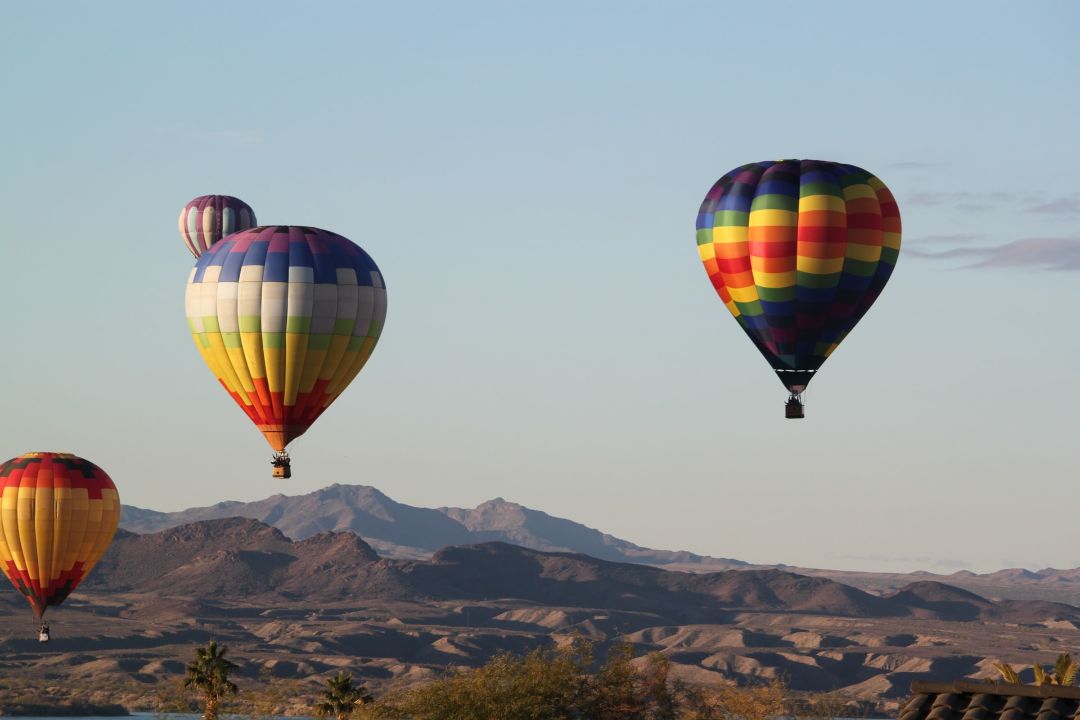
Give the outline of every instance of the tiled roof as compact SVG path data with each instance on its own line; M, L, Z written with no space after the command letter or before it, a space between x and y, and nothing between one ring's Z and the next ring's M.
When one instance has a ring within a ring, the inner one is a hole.
M912 697L900 712L899 720L1080 720L1080 688L1054 685L1024 685L971 681L959 681L951 683L941 683L916 681L912 685Z

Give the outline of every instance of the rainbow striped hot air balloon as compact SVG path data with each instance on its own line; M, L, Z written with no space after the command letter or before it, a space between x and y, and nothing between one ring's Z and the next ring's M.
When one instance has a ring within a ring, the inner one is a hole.
M91 462L68 453L39 452L21 455L0 465L0 569L29 602L36 616L42 618L47 607L60 605L87 575L109 547L119 522L120 502L115 485L103 470Z
M801 394L824 362L873 304L893 272L900 246L901 224L897 203L885 184L866 171L852 165L814 160L785 160L744 165L721 177L707 194L697 217L697 241L700 258L720 298L790 392L788 417L802 417Z
M189 250L196 258L223 238L233 233L254 227L257 223L254 212L251 207L239 199L228 195L204 195L196 198L187 203L181 211L178 222L180 233Z
M225 389L261 431L275 452L275 476L288 477L290 470L285 446L303 433L340 394L368 361L381 333L387 308L384 280L374 261L358 246L340 235L317 228L290 226L257 227L231 235L203 254L193 268L186 291L186 309L190 330L204 360Z

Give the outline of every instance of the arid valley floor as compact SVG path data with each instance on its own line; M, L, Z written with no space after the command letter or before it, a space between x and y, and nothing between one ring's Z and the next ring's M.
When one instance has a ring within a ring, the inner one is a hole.
M51 703L80 699L151 711L174 688L194 647L214 639L229 646L230 656L241 664L239 684L250 691L286 691L298 713L319 682L343 668L378 694L394 684L430 679L449 667L478 665L500 651L518 652L582 635L602 647L625 640L639 653L666 652L683 680L704 683L783 677L793 690L837 690L887 713L906 695L912 680L992 676L994 659L1022 666L1080 646L1080 609L1058 601L1015 599L990 600L938 581L918 580L898 589L863 590L822 577L758 568L689 573L597 559L579 554L537 551L499 542L444 548L426 560L382 558L353 532L322 533L296 541L255 519L204 520L142 535L121 531L91 580L52 615L54 641L44 646L36 641L30 612L14 591L0 593L0 689L13 696L32 683Z

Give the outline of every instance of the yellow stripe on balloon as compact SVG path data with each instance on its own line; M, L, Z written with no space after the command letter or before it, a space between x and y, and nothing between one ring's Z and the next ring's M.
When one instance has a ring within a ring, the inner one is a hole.
M343 391L361 371L370 358L373 345L364 350L363 346L360 351L355 353L351 353L352 357L349 360L346 370L335 383L332 389L335 397Z
M832 274L841 272L843 268L844 258L820 258L803 256L799 255L797 259L797 267L798 271L821 275Z
M263 354L262 332L241 332L240 336L243 353L247 366L248 374L252 379L266 379L266 373Z
M748 238L748 227L743 225L738 226L718 226L713 229L713 243L723 245L727 244L746 243Z
M377 338L366 337L361 341L359 349L350 351L342 362L342 367L335 375L334 381L328 387L328 391L336 396L351 382L364 366L370 357L377 342Z
M12 561L11 552L8 547L7 540L3 532L0 532L0 564L5 564ZM2 527L3 519L3 502L2 495L0 495L0 527Z
M192 336L198 350L204 361L210 368L216 378L222 379L222 374L217 366L215 357L210 351L210 343L206 333L199 333Z
M759 287L774 289L792 287L796 284L796 272L794 270L776 273L772 273L756 271L754 273L755 284Z
M284 380L284 405L295 405L301 379L302 372L306 356L309 336L301 333L286 333L286 376Z
M326 388L326 393L327 397L323 402L324 405L329 405L344 389L355 376L355 373L351 370L358 365L362 368L361 357L361 353L356 351L349 351L344 354L332 379L328 384Z
M84 573L88 573L96 564L107 549L118 526L121 512L118 492L113 489L101 489L102 499L94 502L98 503L101 508L101 518L98 531L94 538L89 562L84 569Z
M300 380L299 392L308 393L312 391L317 380L321 368L325 365L327 354L327 348L321 348L315 349L309 348L306 356L306 360Z
M86 517L89 506L88 490L84 489L74 489L71 502L72 507L69 534L66 544L66 549L62 562L65 569L70 569L78 559L77 551L82 544L86 531Z
M54 521L52 527L52 537L50 567L50 584L58 580L60 574L63 570L63 554L66 547L65 543L66 535L69 531L69 525L71 509L71 488L57 487L54 491Z
M270 392L282 392L284 384L284 352L282 348L273 347L269 347L264 344L263 353L267 377L266 378Z
M78 557L83 558L91 557L90 553L95 547L98 536L101 532L103 526L102 519L102 501L97 499L90 499L88 503L86 515L86 529L82 541L79 546Z
M54 493L51 485L53 480L52 472L43 468L39 471L38 478L39 482L43 480L48 483L49 487L38 487L35 496L35 500L41 507L36 509L34 517L34 527L38 566L38 579L44 592L49 586L49 579L52 574L52 552L54 536L54 518L52 510L54 506Z
M754 285L749 285L745 287L730 287L728 288L733 301L739 303L749 303L759 300L757 290Z
M752 210L749 215L748 227L793 227L797 226L798 213L790 210L768 209Z
M321 368L318 375L319 379L332 382L337 375L338 368L341 363L350 342L350 337L345 335L333 335L330 340L326 357Z
M229 360L230 366L233 370L241 388L247 393L254 392L255 387L249 372L244 349L239 345L235 347L227 347L226 352Z
M881 246L877 245L866 245L850 243L846 246L845 253L845 257L856 260L867 262L875 262L880 260L881 252Z
M25 571L32 577L38 577L38 562L36 552L36 534L34 530L34 499L35 487L23 484L19 486L17 518L16 523L18 531L20 546L23 550L23 560L25 564ZM29 478L24 478L22 482L29 482Z
M214 357L214 365L217 369L218 375L230 392L238 393L242 390L242 386L233 368L221 336L219 332L206 333L206 337L209 343L209 353Z
M867 184L860 183L847 186L843 188L844 201L848 201L863 198L877 200L877 195L873 187Z
M846 211L846 207L844 199L833 195L828 195L821 194L817 195L812 195L799 198L798 205L799 212L829 211L842 213Z
M2 513L2 527L5 537L5 542L8 548L12 561L18 570L25 571L26 564L22 549L21 539L18 530L18 519L19 497L22 488L9 486L4 489L3 495L0 499L0 513Z

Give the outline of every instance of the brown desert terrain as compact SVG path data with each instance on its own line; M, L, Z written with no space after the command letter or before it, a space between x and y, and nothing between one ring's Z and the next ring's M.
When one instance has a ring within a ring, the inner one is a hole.
M812 577L770 567L691 573L564 552L542 552L498 541L442 548L426 559L384 558L353 532L322 532L298 541L256 519L229 518L201 521L142 535L122 530L88 582L52 615L54 642L43 646L36 641L28 608L12 589L0 595L0 674L4 685L55 683L57 694L151 710L180 675L194 647L213 639L225 644L242 667L240 684L294 683L298 699L340 668L352 673L378 694L394 683L423 681L451 666L477 666L499 651L517 652L583 635L602 645L629 640L639 653L663 651L675 662L678 675L693 682L749 681L783 676L794 690L832 690L877 703L881 712L895 707L915 679L940 680L991 676L993 659L1023 667L1079 645L1080 609L1068 604L1034 599L992 599L935 581L919 580L899 589L873 593L823 577Z

